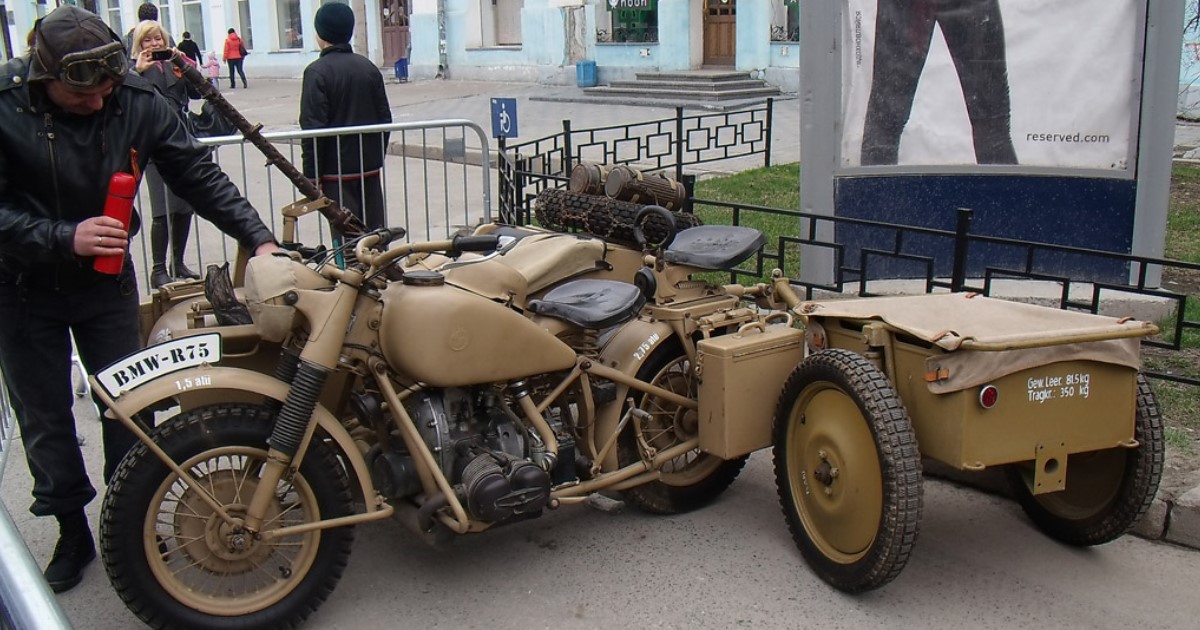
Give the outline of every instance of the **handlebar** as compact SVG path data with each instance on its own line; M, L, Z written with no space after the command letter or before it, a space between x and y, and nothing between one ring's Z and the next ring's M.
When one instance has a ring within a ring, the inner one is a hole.
M355 248L355 258L367 265L371 272L385 268L397 260L415 253L431 253L442 252L451 257L456 257L465 252L493 251L499 247L500 237L495 235L462 235L453 237L452 239L404 244L381 252L380 247L385 247L393 241L407 233L401 228L384 228L361 237Z

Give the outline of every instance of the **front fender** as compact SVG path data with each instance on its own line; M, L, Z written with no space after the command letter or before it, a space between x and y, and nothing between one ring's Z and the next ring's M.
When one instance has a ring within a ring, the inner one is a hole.
M618 370L631 377L635 376L655 350L672 340L674 336L673 328L665 321L638 319L624 324L605 345L599 356L603 364ZM617 383L616 396L614 401L597 409L596 414L597 439L603 444L619 424L622 409L630 388ZM602 470L609 471L618 469L616 449L612 449L602 464Z
M191 394L220 395L221 400L268 399L284 401L290 388L287 384L265 374L239 368L212 366L202 366L169 373L147 382L132 390L123 391L116 399L109 399L97 382L91 377L93 390L98 392L110 407L128 418L178 397ZM317 405L313 412L318 426L334 441L343 454L359 484L368 511L373 511L376 493L367 465L360 451L347 431L323 405ZM109 410L104 414L109 421L115 421L116 416ZM303 453L307 448L307 438L298 452ZM150 440L145 434L138 439Z

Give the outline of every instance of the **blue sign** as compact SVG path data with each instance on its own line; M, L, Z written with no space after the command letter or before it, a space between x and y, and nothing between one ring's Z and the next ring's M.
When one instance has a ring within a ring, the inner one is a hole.
M518 134L517 109L515 98L491 98L491 107L492 133L494 138L516 138Z

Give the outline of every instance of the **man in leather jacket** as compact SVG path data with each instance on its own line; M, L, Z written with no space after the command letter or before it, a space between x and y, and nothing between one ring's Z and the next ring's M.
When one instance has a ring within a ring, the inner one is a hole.
M303 76L299 120L302 129L317 129L391 123L392 119L381 73L372 61L354 53L349 43L356 18L347 4L329 3L318 8L314 20L321 55L305 69ZM370 229L384 228L386 221L381 177L381 170L388 134L379 132L301 140L301 156L305 176L316 181L325 195L358 217Z
M55 592L78 585L84 568L96 555L84 508L97 494L87 474L73 423L70 361L72 335L86 370L96 371L139 348L137 284L128 251L130 235L117 219L102 216L109 179L119 171L137 176L152 158L169 185L202 215L257 255L278 250L270 231L217 165L206 159L207 150L188 134L173 108L138 75L128 71L128 54L120 40L94 13L63 5L38 22L30 55L0 64L0 368L11 395L34 484L32 514L57 516L61 535L45 575ZM135 438L118 422L103 420L105 483ZM93 271L95 256L125 255L123 271L117 276Z

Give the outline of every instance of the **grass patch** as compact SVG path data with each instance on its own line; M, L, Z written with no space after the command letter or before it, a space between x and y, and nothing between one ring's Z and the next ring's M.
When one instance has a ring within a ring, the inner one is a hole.
M1200 263L1200 168L1189 165L1174 165L1173 170L1165 243L1165 258L1188 262Z
M698 181L694 193L695 198L712 201L719 201L746 206L758 206L796 211L800 209L799 192L799 162L744 171L734 175ZM695 204L694 211L706 225L738 225L755 228L763 232L767 239L764 252L784 255L784 272L790 277L799 277L799 250L794 245L785 252L779 252L779 236L797 236L802 229L797 217L743 207L735 209L705 204ZM769 281L770 270L768 267L758 279L743 276L738 279L742 282Z
M1191 455L1196 453L1196 447L1194 443L1193 433L1184 428L1173 426L1167 426L1164 430L1164 440L1168 448L1181 451L1186 454Z

